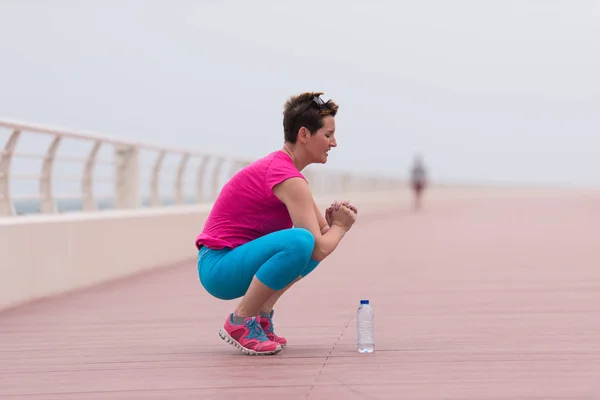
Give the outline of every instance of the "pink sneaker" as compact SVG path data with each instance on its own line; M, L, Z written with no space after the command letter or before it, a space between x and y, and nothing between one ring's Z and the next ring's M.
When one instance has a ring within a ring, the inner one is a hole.
M246 354L253 355L269 355L277 353L283 349L279 344L270 340L264 332L260 324L261 321L260 316L252 317L247 317L242 324L237 325L232 322L232 314L229 315L222 329L220 329L219 334L222 339L236 347Z
M277 336L274 332L274 327L272 319L274 314L274 310L271 310L270 316L267 318L261 318L260 322L261 326L269 339L274 342L279 343L284 348L287 344L287 340L283 337Z

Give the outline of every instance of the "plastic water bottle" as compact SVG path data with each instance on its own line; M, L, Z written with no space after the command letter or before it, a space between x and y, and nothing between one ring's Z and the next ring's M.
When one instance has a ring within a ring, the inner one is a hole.
M374 353L374 315L373 310L369 303L369 300L361 300L357 312L357 348L359 353Z

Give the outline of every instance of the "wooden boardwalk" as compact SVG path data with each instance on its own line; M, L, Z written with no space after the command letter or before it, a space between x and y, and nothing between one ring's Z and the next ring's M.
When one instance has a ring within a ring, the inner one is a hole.
M403 210L361 219L339 249L306 280L286 294L276 309L276 329L291 343L279 356L247 357L218 338L217 331L235 302L220 302L208 296L199 284L194 261L83 291L31 304L0 314L0 399L329 399L545 399L600 399L600 199L570 196L435 202L418 214ZM356 353L355 312L361 298L370 298L376 317L376 353L368 355Z

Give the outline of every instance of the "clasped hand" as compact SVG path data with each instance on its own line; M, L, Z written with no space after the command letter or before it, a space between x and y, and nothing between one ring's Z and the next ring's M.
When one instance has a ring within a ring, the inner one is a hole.
M326 211L325 216L327 222L329 226L336 225L347 231L352 227L356 220L356 216L358 212L357 208L348 201L334 201L331 205Z

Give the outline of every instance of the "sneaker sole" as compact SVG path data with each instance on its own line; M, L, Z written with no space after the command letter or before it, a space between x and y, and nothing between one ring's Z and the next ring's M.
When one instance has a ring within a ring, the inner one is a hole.
M273 350L260 352L250 349L244 347L237 341L232 337L222 328L218 332L221 339L237 348L247 355L272 355L276 354L282 350L282 346L278 344L277 348Z

